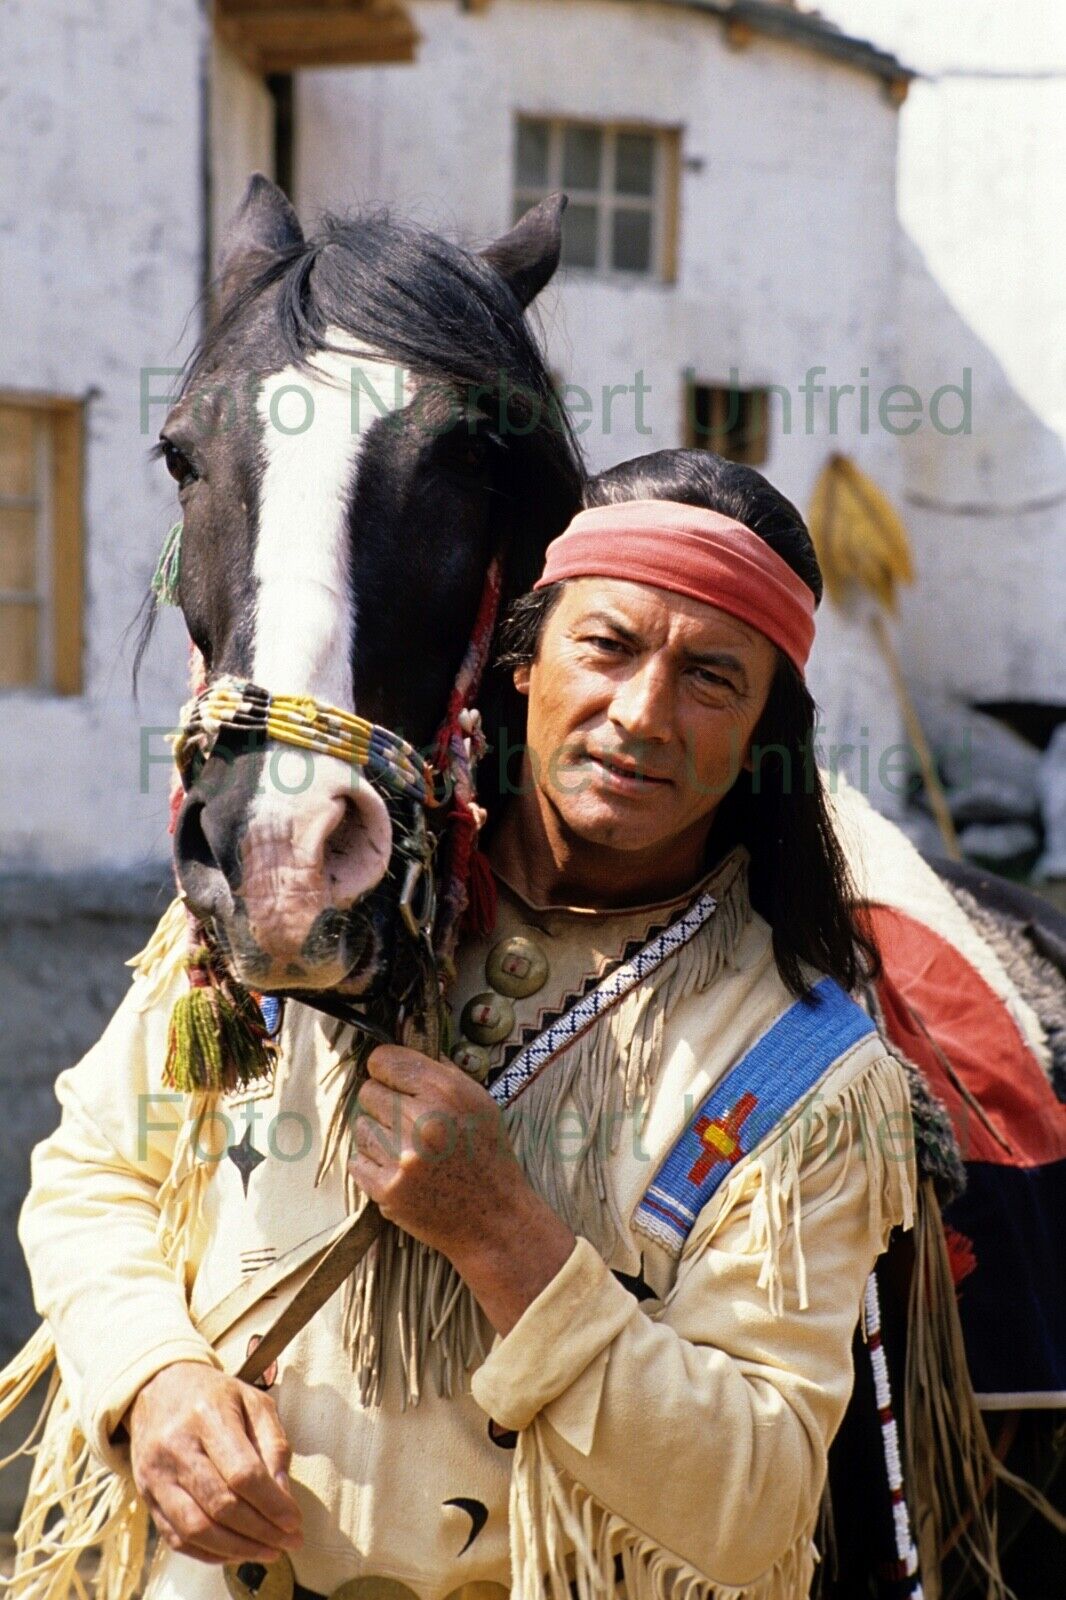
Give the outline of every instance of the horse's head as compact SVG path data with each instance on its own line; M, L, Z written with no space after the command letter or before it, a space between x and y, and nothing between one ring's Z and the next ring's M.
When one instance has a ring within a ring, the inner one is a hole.
M521 592L535 577L544 548L576 507L579 479L576 451L522 313L558 265L562 201L545 201L480 256L380 215L326 223L308 240L280 190L255 177L229 231L223 254L219 311L161 432L161 453L178 483L183 519L179 601L211 681L225 674L249 680L272 695L311 696L399 733L418 749L429 749L468 641L491 557L502 547L506 595ZM237 977L257 988L366 992L387 957L380 935L396 814L379 788L345 762L225 727L189 786L174 832L177 875L190 906L213 930Z

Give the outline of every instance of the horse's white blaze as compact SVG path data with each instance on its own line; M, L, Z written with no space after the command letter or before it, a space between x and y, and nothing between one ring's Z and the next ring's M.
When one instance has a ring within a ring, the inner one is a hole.
M357 619L351 591L348 511L367 434L378 418L407 404L413 392L406 371L363 350L317 353L306 371L292 366L268 378L259 397L264 458L254 569L258 589L252 658L252 680L270 693L306 695L353 711L352 659ZM301 949L323 909L350 906L376 885L388 867L392 830L385 802L363 778L335 758L310 755L302 782L288 771L292 763L269 762L242 841L242 887L251 933L260 950L273 957L278 973L301 976L310 984L337 983L345 974L341 955L305 967Z
M377 418L406 404L412 393L406 370L362 350L317 353L307 370L292 366L266 379L258 401L265 459L254 564L257 591L252 680L272 693L307 694L352 710L351 665L356 619L350 587L348 510L367 433Z

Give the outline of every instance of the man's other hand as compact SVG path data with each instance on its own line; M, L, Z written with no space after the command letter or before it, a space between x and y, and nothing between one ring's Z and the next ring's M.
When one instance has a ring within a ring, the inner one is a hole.
M172 1550L208 1563L270 1562L301 1544L302 1515L290 1491L287 1470L292 1453L270 1396L203 1363L177 1362L163 1369L142 1387L126 1415L134 1480L163 1539Z

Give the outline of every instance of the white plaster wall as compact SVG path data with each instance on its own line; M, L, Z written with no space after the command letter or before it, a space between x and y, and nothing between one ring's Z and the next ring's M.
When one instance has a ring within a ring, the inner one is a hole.
M441 0L421 0L413 7L423 39L417 66L302 73L297 92L297 200L303 212L385 201L400 213L481 243L506 228L512 201L512 121L516 111L604 119L635 117L683 128L679 270L676 284L620 284L570 273L547 291L540 306L552 365L597 402L583 441L594 467L682 442L683 372L691 364L703 379L727 379L735 366L742 384L778 383L792 391L791 428L776 415L766 475L805 509L815 476L831 449L848 451L892 493L898 488L898 442L876 424L863 434L856 397L842 397L833 435L826 393L813 397L809 428L798 386L811 365L828 369L820 382L859 385L865 367L875 396L897 378L897 247L894 194L897 118L875 79L793 47L762 40L741 53L727 49L717 23L681 8L603 0L499 0L475 16ZM890 810L895 800L876 780L876 753L899 740L898 716L886 675L863 625L832 614L825 605L811 678L833 741L874 746L873 798ZM601 400L604 385L633 383L639 370L649 390L641 433L632 397L617 399L606 427Z
M131 698L126 630L136 612L176 505L163 468L146 454L164 413L157 407L143 432L139 416L141 368L179 365L187 347L181 335L200 288L200 75L204 24L198 0L63 0L62 6L10 0L0 11L0 316L0 387L88 397L85 496L87 605L84 695L72 699L21 693L0 695L0 861L6 866L61 868L134 865L166 856L166 777L156 767L149 793L140 792L140 727L171 722L184 694L184 632L173 616L166 617L143 674L140 707Z
M903 632L908 668L914 675L977 699L1021 699L1066 704L1066 286L1061 267L1066 248L1066 9L1059 0L936 0L829 0L833 18L896 49L930 76L913 86L901 119L899 197L903 258L901 318L904 365L917 384L933 387L966 365L973 373L973 432L957 437L918 435L902 451L907 519L917 548L921 581L906 605Z

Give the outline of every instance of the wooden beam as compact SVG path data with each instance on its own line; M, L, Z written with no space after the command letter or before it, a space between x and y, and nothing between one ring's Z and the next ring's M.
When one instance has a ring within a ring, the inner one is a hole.
M725 41L728 47L735 50L743 50L749 48L755 41L755 31L748 22L738 19L730 19L725 22L724 31Z
M262 73L291 71L303 67L411 62L420 37L409 15L393 0L380 0L375 4L352 4L352 0L218 0L215 23L220 37L235 50L252 70Z

